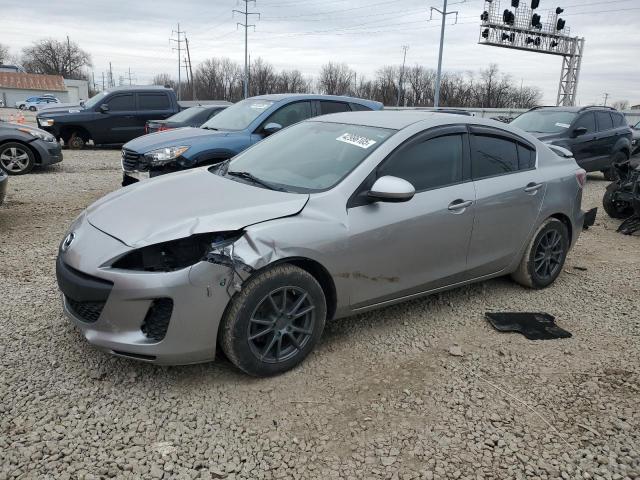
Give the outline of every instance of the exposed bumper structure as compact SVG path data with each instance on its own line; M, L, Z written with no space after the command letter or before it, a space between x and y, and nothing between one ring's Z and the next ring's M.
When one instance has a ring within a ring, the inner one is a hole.
M63 159L62 149L59 143L55 142L53 143L40 140L35 140L29 144L38 154L39 161L38 165L45 166L61 162Z
M159 364L187 364L214 360L218 326L230 297L228 286L229 268L220 265L201 262L192 267L173 272L139 272L105 267L103 259L92 259L96 264L88 264L83 250L99 243L112 245L103 251L129 251L128 247L84 222L74 233L83 240L76 245L71 243L65 253L61 251L57 263L58 284L63 293L64 311L92 345L112 354Z

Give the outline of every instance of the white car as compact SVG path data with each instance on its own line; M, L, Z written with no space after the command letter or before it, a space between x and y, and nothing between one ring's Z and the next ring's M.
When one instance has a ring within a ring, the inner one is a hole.
M42 105L46 105L54 103L61 103L59 99L49 94L43 95L30 97L23 101L16 102L16 108L23 110L27 109L31 111L37 111Z

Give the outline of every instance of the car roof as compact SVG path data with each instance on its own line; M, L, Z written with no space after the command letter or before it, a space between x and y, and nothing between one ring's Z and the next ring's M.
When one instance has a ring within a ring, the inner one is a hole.
M249 99L259 99L277 102L285 100L327 100L361 104L373 108L381 108L382 104L376 101L353 97L345 96L328 95L318 94L269 94L251 97Z

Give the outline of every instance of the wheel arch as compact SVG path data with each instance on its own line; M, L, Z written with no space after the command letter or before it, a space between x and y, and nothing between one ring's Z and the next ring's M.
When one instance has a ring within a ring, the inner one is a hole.
M566 214L562 213L554 213L547 218L554 218L560 220L566 227L568 232L569 238L569 244L572 245L573 241L573 227L572 223L570 219Z
M328 270L320 262L304 257L289 257L279 259L263 267L260 271L271 268L277 265L288 264L295 266L304 270L315 278L320 285L324 293L327 305L327 320L331 320L336 313L337 305L337 296L336 287L332 277Z
M74 132L78 132L86 142L92 139L91 133L85 127L73 125L66 125L61 127L60 132L60 136L66 143L71 136Z
M19 139L14 139L8 138L10 139L6 139L0 140L0 147L5 144L10 143L18 143L26 147L31 151L34 156L34 164L39 165L43 162L38 151L29 145L29 143Z

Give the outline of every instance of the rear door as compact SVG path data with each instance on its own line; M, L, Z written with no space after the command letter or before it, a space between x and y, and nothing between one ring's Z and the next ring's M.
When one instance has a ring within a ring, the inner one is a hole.
M144 126L148 120L162 120L167 118L175 113L171 107L171 102L169 96L164 92L155 92L147 93L141 92L136 94L137 100L137 108L135 124L137 128L131 131L131 139L144 134Z
M98 113L93 134L93 138L96 143L125 143L136 136L140 130L138 123L135 97L133 93L117 93L110 96L102 103L108 105L108 110L104 113ZM141 129L144 130L144 124Z
M451 126L423 133L408 140L385 160L370 176L347 204L349 236L349 265L345 265L347 272L351 272L351 305L356 308L461 282L466 276L467 256L473 223L475 194L469 175L468 140L465 126ZM363 198L376 179L387 174L408 180L416 188L416 194L410 201L400 203L368 202Z
M491 128L472 126L471 145L472 173L476 194L476 211L468 260L469 276L475 278L499 272L507 267L519 253L530 236L540 211L546 188L536 167L534 147L503 131Z
M593 170L600 169L606 169L611 166L612 154L617 139L616 132L613 127L613 122L611 115L608 111L596 111L595 114L598 131L596 138L596 149L598 153L598 160L597 164L593 166Z

